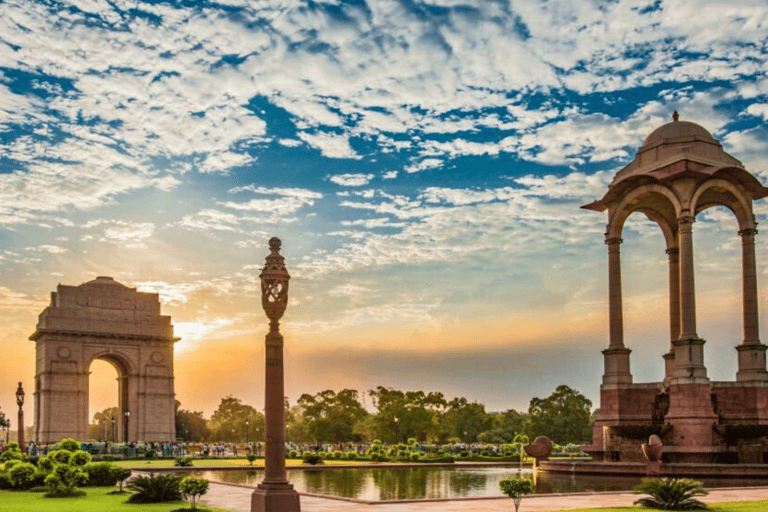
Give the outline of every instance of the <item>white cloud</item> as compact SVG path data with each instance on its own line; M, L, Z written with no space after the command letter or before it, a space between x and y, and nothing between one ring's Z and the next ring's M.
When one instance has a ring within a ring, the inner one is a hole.
M313 134L303 132L298 134L299 137L313 147L320 150L322 155L329 158L338 158L357 159L362 158L352 148L350 144L348 135L338 135L321 132Z
M443 165L443 161L441 159L433 158L425 158L420 161L405 168L406 172L413 173L425 170L435 169L440 167Z
M335 175L328 177L328 180L342 186L355 187L364 186L370 183L374 176L373 174L344 174L340 175Z

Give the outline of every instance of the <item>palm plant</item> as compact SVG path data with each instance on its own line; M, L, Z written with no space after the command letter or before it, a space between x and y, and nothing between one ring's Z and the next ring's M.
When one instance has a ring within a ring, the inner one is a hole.
M180 485L181 477L177 475L164 475L160 474L147 477L143 476L136 477L128 483L127 488L134 492L129 497L127 503L155 503L179 501L182 500L182 494L180 490Z
M691 479L662 478L660 479L643 479L642 484L634 488L638 493L650 495L635 501L635 504L650 508L665 510L699 510L708 508L705 504L694 497L709 494L704 488L702 483Z

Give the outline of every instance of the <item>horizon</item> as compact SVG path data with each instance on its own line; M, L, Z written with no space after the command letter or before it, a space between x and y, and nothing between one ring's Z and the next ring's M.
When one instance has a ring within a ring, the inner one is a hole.
M263 409L265 315L261 308L258 278L272 236L279 236L290 276L289 304L280 326L285 339L285 391L293 405L300 394L347 388L363 393L380 385L402 390L438 391L484 404L489 411L526 410L532 397L547 397L562 383L585 395L598 408L603 365L601 351L608 346L607 250L602 236L608 216L579 208L603 195L616 172L631 162L646 136L680 112L680 119L702 125L764 185L768 180L768 7L744 1L734 3L669 1L596 4L574 0L547 3L473 0L276 2L207 1L191 6L158 1L72 1L68 3L9 1L0 5L0 178L0 303L6 328L1 336L0 409L15 423L15 389L21 380L27 393L25 420L31 426L36 352L28 338L57 284L79 285L101 275L160 297L163 315L170 315L176 332L175 391L182 408L210 415L226 395ZM720 206L700 213L694 226L697 314L710 380L734 380L741 333L741 255L734 215ZM661 382L669 339L665 243L659 228L639 214L630 216L623 233L622 272L625 341L635 382ZM116 371L100 360L92 365L89 417L117 402ZM761 341L766 342L768 242L756 236ZM768 202L754 203L757 223L767 222Z

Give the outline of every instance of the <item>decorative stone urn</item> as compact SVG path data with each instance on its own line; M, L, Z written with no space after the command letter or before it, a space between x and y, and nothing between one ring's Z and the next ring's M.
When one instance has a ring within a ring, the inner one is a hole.
M646 469L648 474L661 474L661 461L663 450L663 445L658 435L650 435L648 443L641 444L642 451L646 459Z
M539 461L547 460L552 451L553 445L552 441L547 436L537 436L532 443L523 447L526 454L534 458L537 466Z

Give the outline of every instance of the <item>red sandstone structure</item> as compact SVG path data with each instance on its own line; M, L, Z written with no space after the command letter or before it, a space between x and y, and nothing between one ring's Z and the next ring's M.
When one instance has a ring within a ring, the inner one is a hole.
M753 213L753 201L768 196L768 190L716 141L706 129L694 123L681 121L676 111L672 121L652 132L639 149L634 160L617 173L604 198L582 207L599 212L608 211L606 238L609 258L609 347L603 351L605 370L601 387L600 412L594 427L592 444L583 448L594 457L609 461L642 461L641 443L655 433L663 442L663 461L671 462L768 463L768 373L766 369L766 346L760 342L758 332L758 302L755 251L756 224ZM738 220L742 251L743 310L743 340L738 347L738 369L735 382L709 381L703 359L703 339L697 334L694 281L693 226L696 216L705 209L719 205L729 208ZM630 371L630 349L624 346L623 335L620 248L622 230L627 217L638 210L659 226L665 238L669 264L670 348L664 356L666 376L661 383L634 383Z
M37 443L55 443L66 437L82 440L88 439L89 374L92 362L97 359L110 363L117 371L118 400L117 441L149 440L166 442L175 441L174 398L174 343L180 339L174 337L171 317L162 315L158 293L138 292L115 281L111 277L101 276L78 286L58 285L56 292L51 293L51 303L39 316L36 330L30 337L36 344L36 366L34 400L34 438Z
M289 276L284 261L284 257L280 255L281 239L274 237L269 240L270 254L266 258L266 263L260 275L262 296L262 306L270 322L270 331L266 336L265 351L265 472L263 480L252 494L251 505L251 512L300 512L300 501L298 493L288 481L285 465L285 419L283 350L284 340L279 331L279 321L287 308Z

